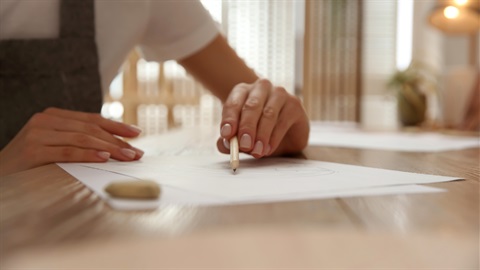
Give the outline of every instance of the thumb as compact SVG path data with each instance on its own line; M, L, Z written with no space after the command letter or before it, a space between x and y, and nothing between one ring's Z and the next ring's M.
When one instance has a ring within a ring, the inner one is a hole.
M222 153L227 154L231 153L230 152L229 148L226 146L228 146L228 141L225 140L227 139L219 138L217 140L216 146L217 144L217 149ZM223 143L226 142L227 142L227 143Z

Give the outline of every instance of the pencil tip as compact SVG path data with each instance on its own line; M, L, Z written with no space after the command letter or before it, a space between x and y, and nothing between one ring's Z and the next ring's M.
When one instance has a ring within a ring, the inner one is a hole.
M233 169L233 172L236 172L236 169Z

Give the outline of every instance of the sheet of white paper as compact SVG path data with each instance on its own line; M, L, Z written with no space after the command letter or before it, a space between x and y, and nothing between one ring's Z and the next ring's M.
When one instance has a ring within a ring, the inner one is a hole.
M480 137L455 136L431 132L425 132L419 133L413 132L363 131L357 128L353 125L329 124L312 122L309 140L309 145L319 145L343 147L348 147L368 149L390 150L414 152L432 152L453 150L480 147Z
M122 162L66 164L60 164L63 168L86 184L104 198L109 198L102 190L110 181L135 178L140 179L151 179L156 181L161 185L164 192L162 199L164 203L203 205L225 203L223 204L268 201L290 200L294 199L339 196L351 194L360 195L364 189L379 187L397 186L421 183L429 183L451 181L459 178L410 173L317 161L284 158L255 160L251 158L242 158L240 169L234 175L224 157L213 156L174 156L170 157L144 157L141 161L131 162ZM129 207L136 208L130 200L111 201L112 206L124 209ZM89 175L84 175L88 167L96 171L89 170ZM158 206L160 202L152 202L152 207ZM143 203L137 208L145 208ZM113 172L117 175L110 174L106 172ZM390 188L389 192L396 192Z
M241 158L240 167L235 174L231 171L227 158L220 156L163 156L161 157L145 157L138 161L133 162L83 163L84 166L105 170L140 179L152 179L163 185L207 195L228 199L240 199L308 192L323 192L372 187L452 181L459 178L402 172L325 162L308 160L281 158L273 158L256 160L252 158Z
M186 206L193 205L198 206L228 204L245 204L250 203L303 200L320 199L340 197L367 196L414 193L431 193L445 191L442 189L418 185L405 185L397 186L368 188L330 192L319 192L297 193L284 194L279 196L265 196L261 197L230 200L209 195L201 195L195 192L187 191L168 186L162 186L162 192L159 200L124 200L111 198L104 190L105 186L112 181L134 180L135 178L108 171L82 166L84 165L69 163L57 164L73 176L79 180L92 190L108 203L112 208L120 210L134 210L153 209L160 206L171 205Z
M224 203L226 202L222 199L216 198L213 196L207 196L194 193L168 186L161 186L161 195L159 199L153 200L117 199L109 196L104 190L109 183L116 181L126 181L137 180L135 178L112 172L87 167L74 163L59 163L58 165L67 172L79 180L103 199L115 209L130 210L153 209L161 205L210 205Z

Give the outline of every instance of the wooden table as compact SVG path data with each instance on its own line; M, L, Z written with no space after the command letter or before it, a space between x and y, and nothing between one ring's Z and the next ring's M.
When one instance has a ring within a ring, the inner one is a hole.
M2 178L0 182L0 230L1 256L8 256L27 248L52 246L91 239L108 239L128 235L132 237L152 236L165 237L179 236L198 231L234 228L245 226L296 225L328 230L332 228L360 232L392 232L404 234L445 233L479 239L479 148L433 153L416 153L331 147L309 146L299 158L305 157L309 159L420 173L462 177L466 180L429 185L449 190L443 193L390 195L257 204L207 207L188 207L170 206L151 211L122 212L113 210L101 199L77 180L53 164L29 170Z

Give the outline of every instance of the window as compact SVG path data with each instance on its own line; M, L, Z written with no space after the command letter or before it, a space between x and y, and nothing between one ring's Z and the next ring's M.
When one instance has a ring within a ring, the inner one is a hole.
M270 78L276 85L282 85L292 94L303 95L308 114L312 119L342 121L358 121L359 115L361 80L360 68L366 69L367 78L362 87L369 86L377 79L376 74L384 75L386 66L390 67L390 62L382 61L389 59L378 55L388 54L395 49L394 44L383 46L383 37L395 24L390 22L383 24L369 18L386 18L391 15L389 11L395 9L394 0L375 1L371 0L290 0L274 1L260 0L256 1L234 0L201 0L204 5L221 26L230 43L238 53L260 76ZM137 64L127 67L123 77L123 89L117 83L112 85L112 92L124 92L120 100L124 106L125 113L122 117L125 122L139 125L148 134L157 133L177 125L216 125L220 120L221 105L218 100L186 74L182 67L173 62L157 63L148 63L134 56L130 60ZM362 2L366 2L367 15L362 17ZM362 18L366 18L366 27L362 28ZM362 31L365 31L365 42L362 42ZM111 101L120 99L112 94ZM362 63L361 58L363 52L366 61ZM384 31L380 34L373 27ZM371 44L362 48L361 44ZM104 112L112 112L109 108Z

